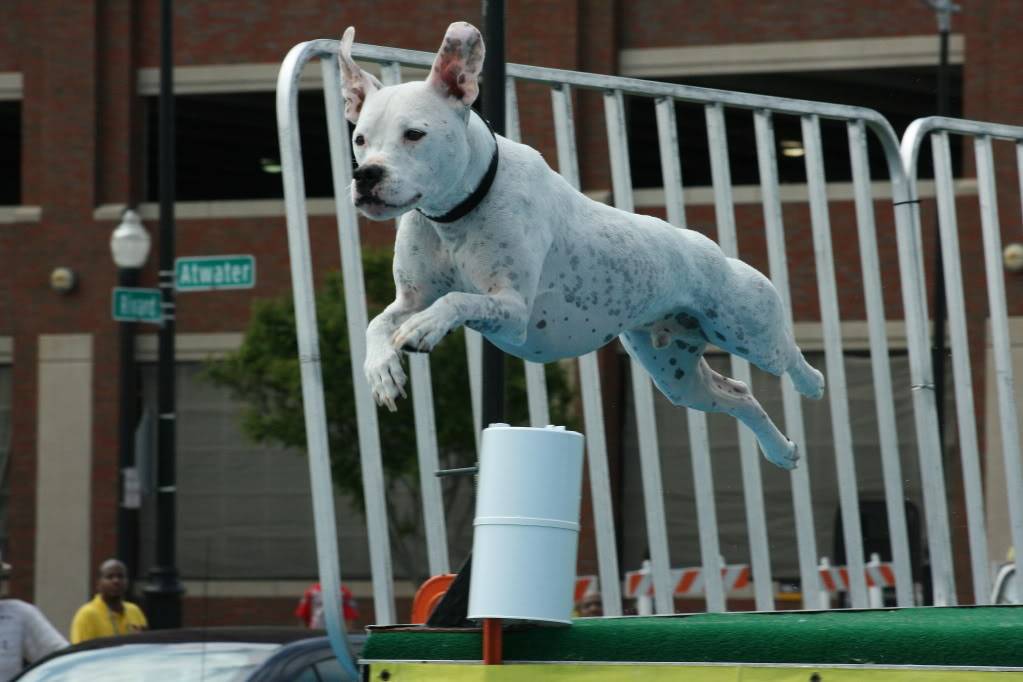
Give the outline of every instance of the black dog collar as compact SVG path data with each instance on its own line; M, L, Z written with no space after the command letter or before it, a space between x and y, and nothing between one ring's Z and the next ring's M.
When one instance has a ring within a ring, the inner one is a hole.
M487 194L494 180L498 166L498 146L495 134L488 121L481 116L491 133L495 143L494 153L488 169L477 188L465 199L448 212L438 217L431 216L417 208L422 215L432 221L440 223L450 223L462 218L478 206Z

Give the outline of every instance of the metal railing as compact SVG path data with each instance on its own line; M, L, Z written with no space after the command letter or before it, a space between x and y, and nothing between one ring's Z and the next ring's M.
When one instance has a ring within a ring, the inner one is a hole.
M614 205L630 212L634 208L624 104L626 95L654 99L668 221L679 228L686 224L675 102L695 103L704 106L713 185L718 241L727 256L739 255L724 113L729 108L747 112L754 128L770 277L779 292L790 323L792 311L773 122L780 116L798 117L801 124L838 483L852 607L869 606L850 420L820 121L843 121L847 131L889 534L897 605L909 606L914 600L902 476L867 145L870 134L879 143L889 174L909 356L913 407L935 604L956 603L950 537L929 343L913 146L904 167L898 138L888 121L875 111L857 107L748 94L514 64L506 68L508 138L518 140L517 84L538 83L549 88L559 171L574 187L581 187L572 108L574 88L603 92ZM315 40L294 46L281 67L277 93L283 172L319 556L329 628L336 627L338 560L331 491L297 113L298 82L305 63L320 58L326 102L368 522L376 621L383 624L396 620L377 415L362 371L366 310L357 221L345 187L351 182L350 144L340 106L337 40ZM621 591L596 353L578 359L601 590L605 615L621 614ZM646 524L656 613L673 612L671 569L653 394L648 376L634 361L632 374ZM438 450L430 390L429 357L415 354L409 357L430 570L435 574L449 569L443 506L435 477ZM829 608L821 596L803 409L793 385L782 381L785 430L805 455L790 477L797 555L805 608ZM707 610L725 610L707 421L702 411L687 412ZM771 562L760 473L761 459L751 432L737 426L756 608L774 608ZM430 67L431 53L356 44L352 54L360 60L380 64L385 84L400 82L402 67ZM549 420L542 366L526 362L530 423L543 426ZM480 371L478 337L467 330L474 418L479 433ZM749 384L751 374L748 362L732 357L732 376ZM1001 320L995 330L996 348L1008 338ZM1012 486L1019 480L1018 447L1010 473ZM1019 510L1013 507L1014 533L1023 533ZM968 496L976 503L979 483L970 478ZM976 472L976 448L969 456L971 475ZM1015 429L1005 439L1019 444ZM951 191L942 181L938 193Z
M926 139L930 137L934 170L938 220L949 321L958 432L970 553L974 602L980 604L989 603L992 593L978 433L975 416L966 306L964 296L949 134L972 138L975 153L980 216L1000 424L1012 543L1018 550L1023 547L1023 472L1020 465L1020 435L1011 358L1007 305L1002 263L1002 251L993 150L993 140L1014 142L1020 181L1023 189L1023 127L1019 127L940 117L930 117L915 121L907 128L902 141L902 158L915 197L920 153ZM913 219L918 232L920 219L918 203L913 203Z

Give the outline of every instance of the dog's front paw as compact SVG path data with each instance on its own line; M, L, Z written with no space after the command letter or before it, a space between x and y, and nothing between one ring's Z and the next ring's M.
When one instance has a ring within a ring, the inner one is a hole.
M786 440L784 443L772 448L766 448L762 447L763 452L768 461L785 470L792 470L797 466L800 456L798 447L794 442Z
M388 348L384 353L373 353L368 355L364 364L364 372L370 387L372 396L377 405L386 406L392 413L397 410L395 401L399 396L403 398L407 397L404 388L407 378L401 364L399 354Z
M411 316L396 330L391 340L392 347L397 350L403 350L413 352L429 352L434 348L453 326L454 322L446 307L439 304L435 304L425 310Z

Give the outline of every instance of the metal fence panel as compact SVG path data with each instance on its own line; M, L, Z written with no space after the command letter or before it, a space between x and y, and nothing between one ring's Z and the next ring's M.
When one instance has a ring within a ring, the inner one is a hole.
M738 253L724 133L723 106L753 112L770 271L791 320L791 310L771 116L794 115L802 120L836 451L853 605L867 605L843 362L818 121L824 117L848 123L863 267L868 274L878 255L868 236L874 229L863 138L872 132L880 142L890 171L909 351L928 536L936 603L955 603L949 532L932 384L918 210L893 129L878 113L860 108L511 64L507 68L509 137L519 137L515 82L538 82L550 87L560 172L576 187L580 186L571 109L572 88L604 91L616 206L633 210L623 107L624 95L655 98L669 221L682 227L685 221L673 104L676 100L709 105L706 109L720 242L730 256ZM303 370L311 464L329 470L322 410L322 386L316 342L307 228L297 129L297 76L306 60L323 57L343 263L367 500L382 501L383 482L375 413L361 370L366 319L354 208L342 198L351 173L347 136L338 107L337 41L312 41L285 62L278 96L289 232ZM591 487L605 615L620 613L621 604L600 387L595 353L580 358L580 381L586 430ZM883 413L891 392L879 282L868 276L865 281L889 522L892 541L906 537L901 492L897 441L891 421ZM669 566L658 455L650 380L634 365L634 387L647 495L647 520L657 592L664 593ZM802 412L791 382L782 381L786 428L805 456L791 476L800 572L806 606L818 605L819 584ZM698 509L708 609L724 610L706 418L702 412L688 412ZM770 563L755 441L744 430L740 449L758 608L770 608ZM385 513L369 513L378 623L393 620L393 596ZM384 64L387 79L398 77L400 65L430 66L433 54L355 44L354 56ZM532 424L543 425L546 402L542 366L526 364ZM466 331L473 409L478 439L480 389L478 335ZM336 540L319 547L321 571L330 583L336 567ZM899 604L908 603L907 557L895 552ZM332 492L313 485L317 524L332 522L322 498ZM985 246L991 254L997 250L997 225L988 209ZM428 364L413 361L414 385L429 387ZM1004 324L1004 302L993 293L992 310L1000 305L1002 321L996 319L996 345ZM735 359L732 373L749 382L748 363ZM429 418L424 407L422 422L425 449L430 450ZM1020 493L1018 460L1008 478ZM433 571L440 542L428 541ZM1017 546L1023 546L1023 524L1015 528ZM1000 371L1008 360L995 349ZM427 451L422 467L434 466ZM657 610L664 612L672 608L663 600ZM436 496L431 493L430 509L437 509ZM1006 430L1005 442L1019 446ZM1011 373L1005 388L1011 395Z
M971 399L964 394L972 389L968 357L956 356L956 344L962 351L968 336L960 273L956 270L960 260L956 235L954 189L950 177L947 133L971 137L974 141L984 259L995 366L995 374L1012 543L1017 547L1023 546L1023 472L1021 468L1019 430L1002 264L1001 241L992 150L992 140L999 139L1015 142L1018 150L1023 140L1023 127L940 117L929 117L912 122L903 136L901 150L907 178L915 195L919 156L924 141L930 134L935 157L939 217L952 340L957 402ZM979 552L983 547L974 536L982 530L972 517L981 518L983 505L970 442L963 442L963 462L968 511L970 515L971 553ZM975 556L971 556L975 595L991 581L986 568ZM976 434L973 413L959 406L960 437ZM919 207L911 202L914 220L919 224ZM1023 163L1017 155L1021 183L1023 183Z

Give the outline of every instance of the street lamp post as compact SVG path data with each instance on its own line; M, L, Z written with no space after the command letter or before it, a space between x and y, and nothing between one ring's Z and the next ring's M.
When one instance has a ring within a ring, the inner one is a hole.
M163 320L158 335L157 477L156 494L157 518L156 543L156 562L149 572L149 581L144 589L147 617L153 629L178 628L182 623L182 600L184 589L180 581L176 565L176 380L175 333L176 325L174 264L175 254L175 228L174 209L175 193L174 106L172 30L173 0L161 0L159 127L159 191L160 221L159 284L162 294L162 308Z
M121 321L119 333L119 373L120 393L119 416L119 482L117 532L117 556L126 566L130 580L137 577L139 515L137 493L137 470L135 462L134 437L137 415L136 407L138 394L137 371L135 363L135 341L136 327L134 322ZM150 248L150 238L137 213L129 209L124 212L121 222L111 235L110 246L113 259L118 268L118 286L133 287L137 285L140 269L146 262ZM135 483L135 491L130 490Z

